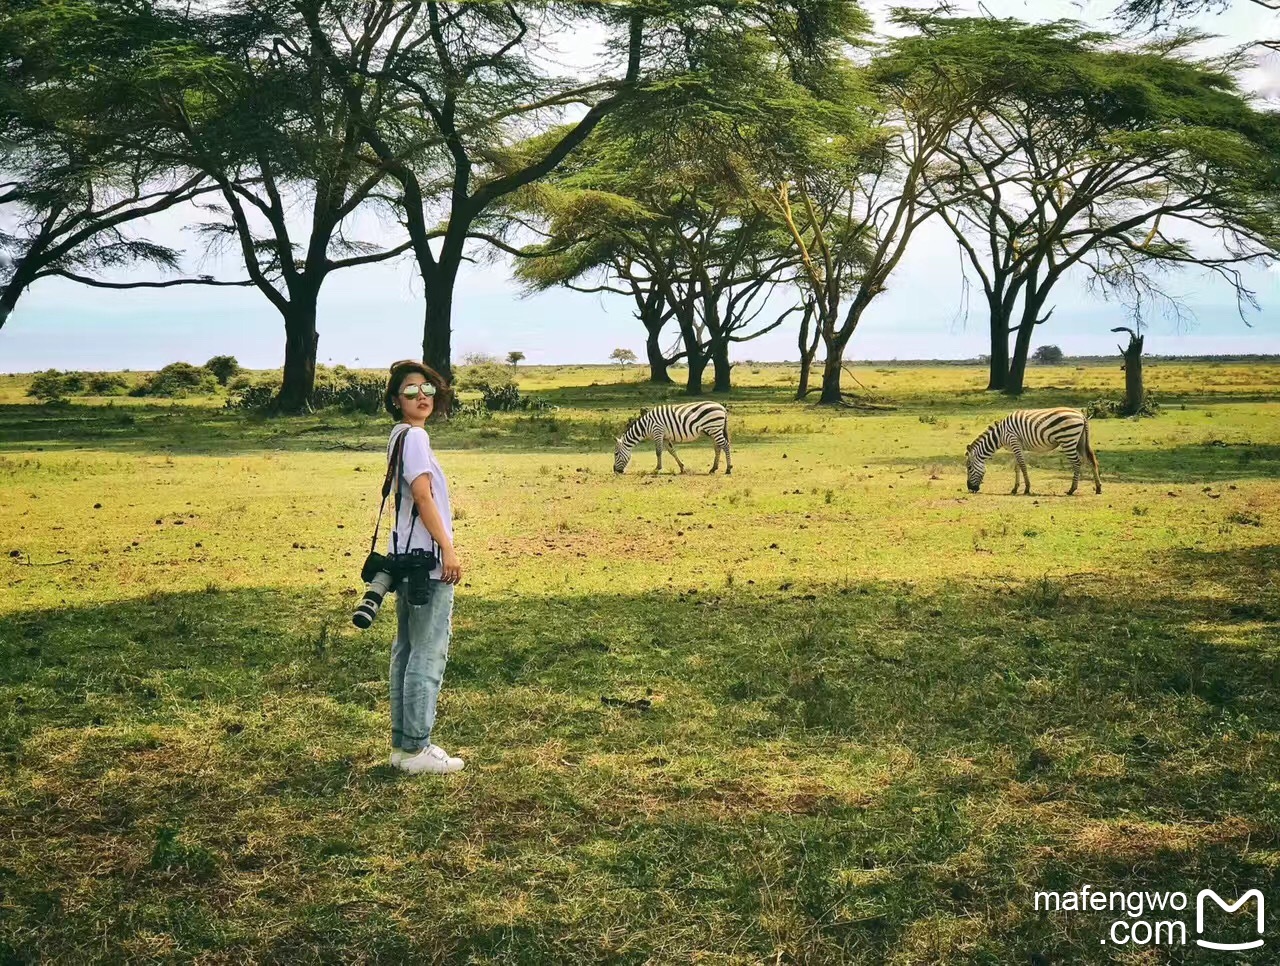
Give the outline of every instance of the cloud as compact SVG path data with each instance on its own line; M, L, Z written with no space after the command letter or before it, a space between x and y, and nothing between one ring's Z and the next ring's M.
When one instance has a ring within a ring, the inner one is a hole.
M1248 79L1247 86L1269 101L1280 102L1280 54L1272 53L1264 57Z

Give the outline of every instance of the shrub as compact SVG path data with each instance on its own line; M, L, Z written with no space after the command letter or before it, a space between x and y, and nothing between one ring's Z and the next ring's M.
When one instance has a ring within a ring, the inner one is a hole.
M204 364L204 369L213 374L219 385L227 386L230 380L240 373L241 368L234 356L220 355L211 358Z
M128 381L118 373L93 373L88 375L85 390L86 395L107 396L124 395L128 389Z
M514 383L508 382L500 385L486 385L481 388L483 406L490 411L512 411L527 407L529 400L523 400L519 389Z
M226 408L255 412L264 412L269 409L272 400L277 393L279 386L267 384L248 384L231 392L225 403Z
M183 362L178 362L166 366L152 376L143 384L131 391L130 395L181 398L194 394L211 394L217 391L218 385L216 378L206 369Z
M1042 364L1056 364L1061 363L1064 357L1064 352L1057 345L1044 345L1037 348L1031 358L1036 362Z
M1123 418L1131 415L1124 412L1125 405L1123 400L1100 398L1089 403L1085 408L1085 414L1090 419ZM1132 418L1151 418L1157 415L1161 407L1152 394L1148 392L1145 396L1142 405L1136 413L1132 414Z
M385 385L380 378L362 378L352 373L342 380L327 379L323 382L317 382L308 398L308 406L314 410L333 408L372 415L381 412ZM256 385L248 383L234 388L226 403L226 408L257 412L269 411L273 400L279 391L280 384L278 380Z
M483 392L487 386L516 385L511 368L494 360L484 362L469 363L457 372L455 380L458 389L479 391Z
M480 399L470 402L455 401L449 415L451 420L482 420L490 418L491 414Z
M315 386L307 401L312 409L338 408L348 412L359 412L372 415L382 411L385 383L379 378L362 378L351 373L343 379Z
M64 374L54 369L50 369L35 376L26 394L45 403L64 401L69 392Z

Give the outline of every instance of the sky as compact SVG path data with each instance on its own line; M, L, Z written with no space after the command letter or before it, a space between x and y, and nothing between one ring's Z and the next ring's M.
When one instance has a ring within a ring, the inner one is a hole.
M30 289L0 333L0 373L49 369L154 369L175 361L199 362L227 353L249 368L278 368L283 356L283 321L257 289L186 287L157 290L98 290L55 279L40 281ZM464 266L455 294L454 359L473 352L503 356L518 349L531 364L606 362L614 348L629 348L644 357L644 331L633 316L629 298L558 291L526 297L510 278L508 264L481 262ZM958 247L944 227L926 225L855 333L845 356L851 360L971 358L987 351L985 307L976 284L966 298ZM410 258L332 274L326 282L318 308L319 362L380 368L397 359L420 356L422 328L421 286ZM1247 310L1243 321L1230 288L1205 272L1187 271L1169 280L1191 318L1180 320L1151 317L1145 346L1152 354L1280 353L1280 271L1257 268L1247 272L1247 283L1256 291L1261 310ZM1113 326L1131 324L1128 309L1090 293L1084 279L1070 277L1058 286L1057 310L1034 344L1054 343L1070 354L1105 354L1117 351ZM1280 34L1280 20L1246 0L1237 0L1225 14L1195 18L1194 25L1219 35L1218 47L1235 46L1265 33ZM995 15L1033 20L1069 17L1105 27L1110 3L989 0L982 7ZM735 346L736 361L796 359L795 326L790 323L758 339ZM200 218L193 209L175 209L148 226L147 236L195 252L201 248L189 227ZM1280 55L1273 55L1244 80L1249 88L1280 106ZM192 269L225 278L244 277L234 257L191 259ZM364 240L397 244L396 229L365 217L350 234Z

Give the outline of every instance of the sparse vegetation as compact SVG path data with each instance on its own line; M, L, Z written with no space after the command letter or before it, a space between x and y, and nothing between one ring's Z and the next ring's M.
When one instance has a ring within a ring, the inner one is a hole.
M1151 393L1146 393L1140 407L1133 413L1127 412L1125 401L1110 399L1096 399L1085 406L1085 412L1089 419L1156 417L1160 411L1160 405Z
M183 362L177 362L166 366L143 383L133 389L130 395L172 398L184 398L190 395L208 395L218 392L218 382L213 373L204 368Z

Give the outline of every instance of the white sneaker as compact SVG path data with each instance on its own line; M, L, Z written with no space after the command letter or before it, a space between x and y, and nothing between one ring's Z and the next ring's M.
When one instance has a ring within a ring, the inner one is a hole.
M426 773L445 774L460 771L465 767L465 761L460 758L450 756L440 747L433 744L414 755L403 757L399 764L400 769L412 774Z

